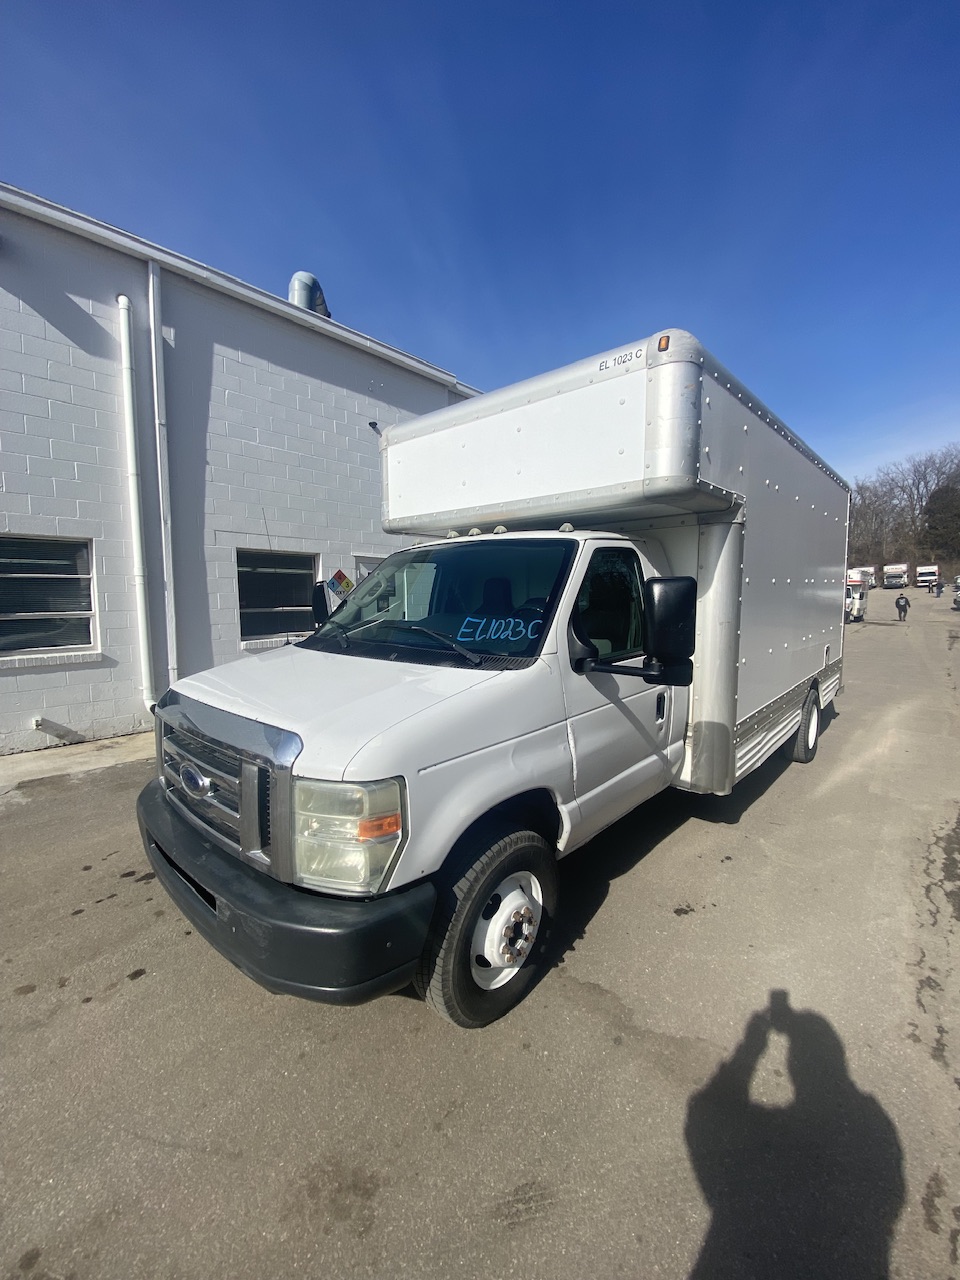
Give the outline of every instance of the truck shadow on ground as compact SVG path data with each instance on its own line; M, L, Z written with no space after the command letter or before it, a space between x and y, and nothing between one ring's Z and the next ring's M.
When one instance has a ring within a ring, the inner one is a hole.
M753 1277L757 1280L884 1280L889 1274L889 1256L895 1223L904 1203L903 1155L896 1128L876 1099L860 1091L848 1074L843 1042L828 1020L813 1011L791 1009L786 992L771 992L769 1008L754 1013L748 1020L740 1043L688 1105L685 1132L690 1161L713 1217L689 1280ZM750 1099L751 1081L773 1033L785 1037L793 1101L787 1106L762 1105Z
M566 953L573 950L608 897L611 882L633 870L657 845L691 821L697 820L736 827L744 814L792 765L779 751L736 785L727 796L697 795L671 789L661 793L621 819L559 864L560 909L547 946L544 973L562 964ZM839 714L833 704L823 714L821 734L826 733Z

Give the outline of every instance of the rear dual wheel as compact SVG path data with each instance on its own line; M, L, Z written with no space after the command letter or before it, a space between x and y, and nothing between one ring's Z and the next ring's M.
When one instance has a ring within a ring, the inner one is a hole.
M821 711L817 689L810 688L802 707L800 725L797 732L785 745L784 749L789 759L802 763L810 763L816 755L821 723Z
M536 980L557 901L555 853L543 838L530 830L511 831L475 847L467 868L441 897L415 985L424 998L440 1015L464 1028L480 1028L498 1019L519 1003Z

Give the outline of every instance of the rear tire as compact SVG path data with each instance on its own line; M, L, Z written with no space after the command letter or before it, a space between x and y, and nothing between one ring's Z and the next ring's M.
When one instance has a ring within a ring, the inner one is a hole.
M512 831L477 847L473 862L441 896L415 984L422 997L438 1014L462 1028L481 1028L505 1015L522 1000L538 976L557 901L555 853L543 838L530 830Z
M802 708L800 725L796 735L786 743L788 758L794 761L806 764L813 760L817 751L821 721L821 710L817 690L812 688L808 693Z

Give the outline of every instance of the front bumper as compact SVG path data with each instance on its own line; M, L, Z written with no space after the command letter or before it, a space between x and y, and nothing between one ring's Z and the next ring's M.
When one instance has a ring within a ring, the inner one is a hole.
M269 990L335 1004L356 1004L402 988L413 978L433 914L437 892L430 882L367 901L321 896L278 881L239 861L208 839L172 809L156 779L145 788L138 800L138 818L148 860L165 890L202 936L252 979Z

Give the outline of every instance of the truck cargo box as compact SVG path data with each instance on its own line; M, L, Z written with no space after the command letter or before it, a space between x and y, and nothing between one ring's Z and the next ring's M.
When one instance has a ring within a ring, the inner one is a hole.
M783 735L783 700L792 705L814 677L820 680L823 706L833 697L841 682L849 485L687 332L668 329L641 341L388 429L381 439L384 528L410 534L555 528L568 521L577 528L657 537L674 571L698 578L698 636L689 747L681 784L697 790L724 791L770 753L764 729Z

